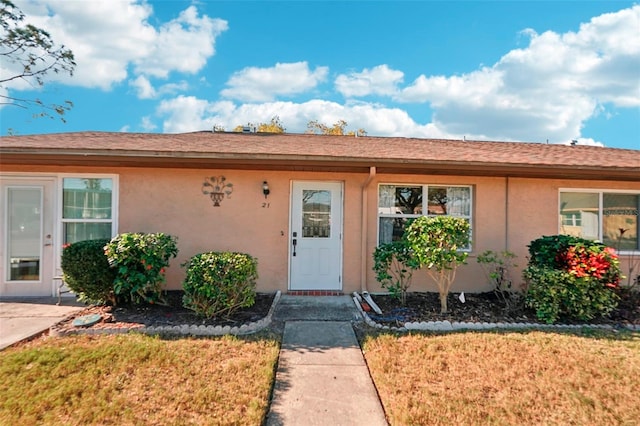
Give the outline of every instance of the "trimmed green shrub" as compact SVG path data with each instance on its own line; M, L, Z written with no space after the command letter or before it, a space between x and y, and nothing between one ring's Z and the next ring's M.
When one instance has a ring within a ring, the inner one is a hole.
M86 303L97 304L115 303L114 282L116 274L115 269L111 268L104 251L105 245L109 243L108 239L80 241L66 246L62 250L61 265L65 283L77 296L78 300Z
M144 302L152 303L163 303L162 294L162 288L165 282L165 272L171 258L177 256L178 251L175 237L161 233L150 234L140 233L123 233L113 238L104 249L110 265L116 269L116 277L114 281L114 291L120 301L137 304Z
M406 240L403 239L389 243L382 244L375 249L373 255L374 264L373 269L376 273L376 278L383 288L387 289L392 297L400 300L401 304L405 306L406 300L406 294L411 282L413 270L409 265L412 258L412 254L410 249Z
M524 279L530 282L526 298L527 305L536 311L536 315L539 319L548 323L553 323L562 317L576 320L587 321L599 317L608 315L617 305L618 297L614 291L603 286L597 279L590 277L577 277L562 270L530 266L524 272Z
M568 236L560 235L558 236L546 236L532 242L529 247L530 261L523 274L528 284L526 299L527 305L535 310L538 318L548 323L552 323L563 317L573 320L587 321L600 316L605 316L615 309L619 299L616 293L620 279L620 270L618 258L613 249L599 242Z
M196 255L182 265L187 268L186 277L183 284L184 291L183 306L206 318L229 316L242 307L251 307L255 302L255 283L258 277L257 268L257 260L247 254L234 252L209 252Z

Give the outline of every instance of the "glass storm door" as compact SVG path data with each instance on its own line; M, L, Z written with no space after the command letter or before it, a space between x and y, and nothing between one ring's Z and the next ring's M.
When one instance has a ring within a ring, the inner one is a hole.
M342 184L334 182L293 182L292 189L290 244L290 290L341 290L342 248Z
M53 296L52 272L53 268L53 213L52 204L54 182L49 180L6 179L2 178L2 200L0 234L2 245L2 252L0 270L0 297L40 296Z

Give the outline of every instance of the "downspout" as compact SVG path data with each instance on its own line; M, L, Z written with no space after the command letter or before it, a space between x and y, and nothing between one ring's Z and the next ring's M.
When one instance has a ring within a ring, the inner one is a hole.
M509 252L509 176L507 176L505 180L505 237L505 246L504 250Z
M376 166L370 166L369 175L367 179L362 186L362 195L361 218L361 273L360 271L361 289L362 292L367 291L367 285L366 281L367 273L367 263L368 255L367 251L368 243L368 190L370 185L376 174Z

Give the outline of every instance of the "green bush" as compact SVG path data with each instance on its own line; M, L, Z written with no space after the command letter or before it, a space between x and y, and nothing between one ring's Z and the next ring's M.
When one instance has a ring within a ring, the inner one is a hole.
M524 270L524 277L528 284L526 304L536 310L538 318L549 323L555 322L561 317L586 321L599 316L606 316L617 307L618 297L615 290L619 287L620 275L619 262L615 250L599 242L569 236L559 235L557 236L546 236L532 242L529 247L530 259L528 267Z
M544 236L533 241L528 245L530 257L529 260L529 265L544 267L555 269L560 268L557 257L559 253L563 253L571 246L578 244L600 244L591 240L587 240L582 238L573 236L559 234L561 235Z
M590 277L577 277L562 270L530 266L524 270L524 277L530 284L526 296L526 304L536 311L536 315L539 319L548 323L553 323L562 317L584 321L588 321L600 316L607 316L617 305L618 297L614 291L603 286L597 279Z
M183 306L206 318L229 316L237 310L243 307L251 307L255 302L255 283L258 277L257 270L257 260L247 254L234 252L209 252L196 255L182 265L187 268L186 277L183 285L184 291Z
M142 302L155 303L162 302L162 288L165 282L165 272L171 258L176 257L178 252L175 237L161 233L150 234L140 233L123 233L112 239L104 249L110 265L116 269L116 277L114 283L114 291L120 301L137 304Z
M65 283L77 296L79 301L95 304L103 304L108 303L115 304L114 283L116 273L115 269L111 268L104 251L105 244L110 243L108 239L80 241L66 246L62 250L61 265Z
M376 278L383 288L387 289L392 297L400 300L403 306L406 302L406 294L411 282L413 270L409 265L413 256L406 240L402 239L394 242L382 244L376 248L373 254L374 265L373 269L376 273Z

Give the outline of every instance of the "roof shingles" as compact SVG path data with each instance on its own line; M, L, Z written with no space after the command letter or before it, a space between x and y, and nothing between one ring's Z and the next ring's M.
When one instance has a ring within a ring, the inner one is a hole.
M78 132L74 133L48 134L4 137L0 139L0 164L11 154L44 155L94 155L98 157L115 156L145 158L165 157L186 158L194 157L217 159L231 158L251 161L258 160L272 160L341 162L415 164L481 165L485 167L529 167L534 166L565 169L625 170L632 173L636 170L640 181L640 150L630 150L596 147L513 142L491 142L385 137L358 137L299 134L257 134L198 132L177 134L112 133L104 132Z

